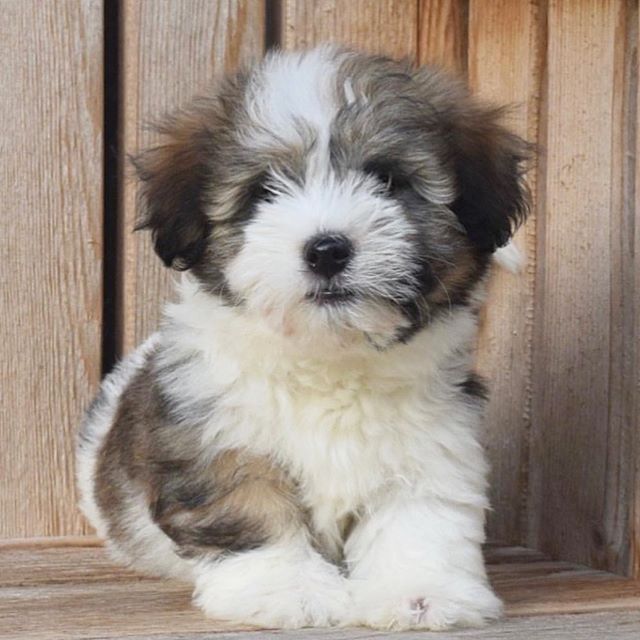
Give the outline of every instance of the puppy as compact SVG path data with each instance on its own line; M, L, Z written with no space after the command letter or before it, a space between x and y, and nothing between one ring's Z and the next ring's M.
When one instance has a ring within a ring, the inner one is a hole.
M479 625L500 615L501 605L488 584L482 556L487 466L478 435L486 392L471 368L478 310L492 253L506 242L527 211L527 194L522 177L527 145L499 124L500 110L480 105L460 83L439 71L323 45L306 52L269 54L261 64L228 78L215 93L198 99L162 125L165 141L134 160L141 183L141 228L150 229L156 252L166 265L186 272L178 286L178 301L167 306L162 327L108 375L82 424L78 448L78 477L84 512L117 559L145 573L182 579L194 584L194 601L211 618L272 627L360 625L382 628L442 629L454 625Z

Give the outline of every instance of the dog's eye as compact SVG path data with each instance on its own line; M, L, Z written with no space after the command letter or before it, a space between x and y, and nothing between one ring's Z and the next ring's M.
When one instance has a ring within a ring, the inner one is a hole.
M275 195L273 191L269 186L265 179L257 181L251 186L249 192L249 200L251 204L257 204L261 202L271 202L275 199Z
M364 166L364 172L373 177L379 182L387 193L392 194L407 186L407 180L398 174L392 171L387 167L381 166L374 164Z
M252 182L246 187L238 201L234 216L233 217L234 221L249 220L255 212L258 205L265 202L272 202L275 198L274 190L270 188L267 180L260 178Z
M391 173L381 173L375 175L376 179L384 186L387 191L392 191L394 186L394 182L393 177Z

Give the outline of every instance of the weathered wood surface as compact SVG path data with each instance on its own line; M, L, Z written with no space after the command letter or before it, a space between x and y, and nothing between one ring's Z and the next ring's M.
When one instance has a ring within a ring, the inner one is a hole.
M394 633L361 629L344 629L288 631L232 632L208 633L200 634L142 635L130 636L128 640L204 640L208 637L212 640L246 640L252 638L300 638L306 640L356 640L374 638L381 640L393 639L400 640L545 640L636 640L640 634L640 616L635 612L626 611L620 612L505 619L481 629L451 631L434 633L422 632L410 632Z
M224 71L261 57L264 49L264 4L262 0L174 0L159 2L155 0L123 0L121 28L122 89L121 100L123 190L121 212L121 267L119 331L121 352L126 353L157 327L162 302L170 294L172 275L153 253L147 233L132 233L135 223L136 184L127 168L127 155L135 153L157 141L157 137L149 125L182 105L196 93L208 91Z
M513 240L525 259L523 270L515 275L499 268L494 269L488 292L488 301L484 309L478 353L478 367L490 383L492 394L486 417L487 433L486 443L492 467L491 486L491 503L493 508L488 517L488 531L491 538L510 544L521 543L525 516L525 496L527 491L528 433L531 422L531 369L536 253L536 216L534 207L530 218ZM535 141L537 137L540 64L538 15L534 3L505 0L472 0L469 5L468 23L468 79L473 90L483 99L496 104L512 105L511 111L505 118L505 123L525 139ZM531 191L535 194L536 168L534 164L527 177Z
M282 0L282 42L284 48L290 49L306 47L328 41L336 42L374 52L382 52L397 57L405 57L415 59L417 44L417 31L418 0L323 0Z
M542 109L544 120L540 141L545 150L541 160L538 193L544 212L538 226L532 391L531 453L529 467L528 543L557 557L620 571L630 571L631 532L630 511L639 494L632 456L638 440L637 416L619 415L626 410L620 391L638 384L624 379L630 372L628 357L635 350L630 315L637 294L630 285L633 212L627 208L623 215L620 171L626 159L623 152L631 123L624 120L624 92L621 85L625 55L636 44L627 42L627 2L570 0L549 3L546 68Z
M433 64L446 68L461 77L466 77L468 66L468 47L469 3L461 0L420 0L418 8L418 37L417 60L421 63Z
M612 217L611 346L608 452L606 494L604 500L604 525L606 544L615 551L608 563L611 569L640 578L640 454L640 291L640 226L636 219L640 206L640 164L637 160L640 142L638 132L639 112L638 91L638 39L640 15L637 2L628 2L619 9L616 30L613 101L612 109L614 121L612 154L614 166L611 178Z
M622 403L623 409L615 418L622 418L628 437L622 440L621 446L626 449L627 458L623 458L621 476L628 479L629 494L613 497L613 504L620 503L623 509L627 504L629 524L627 528L621 527L620 537L630 536L630 569L622 567L624 573L640 579L640 463L640 437L638 425L640 421L640 391L638 383L640 372L640 267L636 258L640 253L640 225L635 221L640 208L640 131L638 127L640 116L638 51L638 35L640 31L640 12L635 5L636 16L628 16L631 31L626 42L630 51L625 57L629 83L625 113L629 114L628 120L627 143L622 147L625 152L625 160L623 172L623 205L624 219L620 236L628 238L629 251L624 252L624 267L622 271L622 287L617 290L617 300L627 299L621 354L630 353L630 357L618 359L625 364L619 365L620 376L625 382Z
M190 605L190 587L184 584L142 577L112 565L101 547L62 548L17 548L0 546L0 638L9 638L54 640L58 638L203 638L210 634L216 638L237 638L256 637L255 633L230 632L231 627L205 618ZM508 618L483 630L453 632L437 636L445 638L637 638L640 630L640 583L627 580L567 563L551 562L541 554L524 549L494 548L486 552L492 582L505 601ZM317 630L272 633L279 636L316 638L427 637L419 634L389 634L360 629L348 630ZM593 613L589 616L555 616L556 613ZM260 631L258 637L271 636L272 632ZM610 611L606 616L595 612Z
M539 545L552 553L624 572L638 564L630 536L638 485L633 459L638 450L637 391L637 350L629 347L637 333L636 298L625 294L634 288L635 260L630 239L635 231L634 175L637 68L633 53L637 47L637 9L633 2L521 2L474 0L357 0L282 0L280 15L280 40L287 49L329 40L426 62L436 62L467 76L472 87L485 99L515 105L508 121L518 132L540 145L541 155L529 178L540 212L515 239L527 258L524 272L518 276L497 272L492 283L479 353L480 368L492 380L493 396L488 415L488 446L493 467L492 498L495 509L488 520L491 538ZM125 149L142 146L141 113L158 113L192 92L208 69L175 74L184 58L203 60L187 49L214 47L206 38L189 38L189 44L169 43L160 35L179 24L180 2L163 5L170 16L141 19L144 9L124 9L137 16L125 19ZM165 295L167 274L150 254L146 237L124 235L123 344L126 351L156 323L159 300ZM125 230L132 226L134 186L125 189ZM191 5L187 13L199 25L214 21L194 18L205 9ZM144 60L160 59L154 68ZM174 78L167 91L167 74Z
M212 630L197 632L178 631L174 633L150 632L124 636L113 636L107 633L96 636L64 636L64 640L71 638L86 640L101 640L116 637L125 637L129 640L254 640L258 638L300 638L304 640L362 640L372 638L383 640L480 640L600 640L637 640L640 633L640 619L637 613L628 611L602 613L505 619L484 628L431 633L412 631L397 633L364 629L307 629L291 631L262 630L258 631L234 631ZM54 635L24 635L25 640L58 640Z
M0 224L0 537L63 535L84 530L76 508L72 451L77 420L99 380L101 363L102 273L102 1L51 3L38 0L1 0L0 55L4 64L0 81L0 191L3 197Z

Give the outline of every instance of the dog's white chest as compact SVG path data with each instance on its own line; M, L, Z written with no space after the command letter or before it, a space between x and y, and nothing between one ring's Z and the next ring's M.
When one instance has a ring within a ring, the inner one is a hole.
M450 353L460 353L459 345L467 343L475 328L475 319L466 311L414 338L411 345L380 351L365 343L347 348L335 343L314 343L306 349L290 347L287 339L269 331L255 332L225 308L204 309L183 318L180 306L172 310L179 320L173 334L168 334L162 361L169 372L165 381L173 402L188 417L198 407L214 407L202 434L202 448L246 450L274 460L295 479L317 529L337 538L339 523L353 513L359 514L400 487L413 491L419 482L422 490L439 496L451 491L452 477L465 494L483 470L466 462L477 458L475 436L476 410L458 397L454 381L462 377L467 363L460 354L454 364L462 370L454 375Z
M238 380L227 394L235 399L226 417L218 414L217 421L229 425L222 437L234 446L241 446L275 459L295 477L318 528L330 533L350 513L356 512L389 484L406 481L405 469L416 439L416 413L406 409L417 405L416 394L412 385L382 383L365 370L354 366L346 369L314 368L308 363L302 363L286 372L281 370L270 376L247 375Z

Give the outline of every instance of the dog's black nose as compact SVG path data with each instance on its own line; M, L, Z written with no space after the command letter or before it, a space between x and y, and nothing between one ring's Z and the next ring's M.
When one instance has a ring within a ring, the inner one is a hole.
M312 239L306 246L304 252L304 258L312 272L327 278L331 278L345 269L353 253L353 247L350 241L342 235L323 235Z

